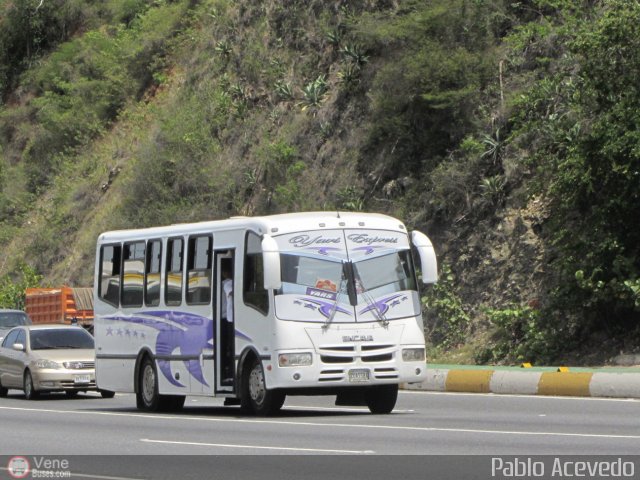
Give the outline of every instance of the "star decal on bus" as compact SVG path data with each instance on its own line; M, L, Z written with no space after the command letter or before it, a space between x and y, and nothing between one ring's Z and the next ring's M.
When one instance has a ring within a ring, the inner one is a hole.
M170 361L164 358L170 357L177 348L181 356L193 358L184 359L183 362L189 373L199 382L205 386L209 386L204 377L199 357L204 349L213 348L213 320L197 315L174 311L148 311L146 312L139 312L131 316L111 316L106 318L151 327L159 332L156 338L155 353L158 357L157 361L158 367L165 378L172 384L179 387L186 387L174 377L171 370ZM123 329L117 328L118 336L123 336ZM130 337L132 330L126 329ZM145 337L141 333L141 339Z

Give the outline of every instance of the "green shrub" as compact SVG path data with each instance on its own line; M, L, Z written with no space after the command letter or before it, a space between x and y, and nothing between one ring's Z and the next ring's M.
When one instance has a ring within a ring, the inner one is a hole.
M529 164L535 170L536 179L531 192L548 198L550 214L545 226L550 246L554 252L548 266L555 274L554 284L549 289L554 320L578 341L589 332L600 330L610 335L636 329L640 318L634 287L640 275L640 230L632 227L640 216L640 134L635 126L640 120L640 90L636 81L640 73L640 5L622 0L591 6L583 12L570 2L559 2L556 7L563 22L549 33L549 24L544 29L544 34L564 45L555 49L559 58L551 75L537 81L516 103L515 130L523 139L535 139L535 149Z
M485 314L491 326L491 345L480 347L476 353L476 362L481 364L506 362L541 361L551 358L555 355L555 346L563 340L558 338L556 330L550 330L543 324L540 311L527 305L509 304L503 309L485 309Z
M0 308L4 308L24 310L26 293L27 288L42 286L40 284L43 277L37 273L32 267L24 263L20 263L13 275L8 274L0 278Z
M425 311L427 337L430 343L445 350L457 347L464 343L470 326L471 319L465 308L461 299L456 292L456 279L449 265L444 263L441 267L438 283L433 286L422 299Z

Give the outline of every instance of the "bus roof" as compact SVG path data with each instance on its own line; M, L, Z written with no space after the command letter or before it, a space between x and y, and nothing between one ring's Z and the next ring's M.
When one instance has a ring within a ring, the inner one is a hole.
M360 228L400 231L406 232L405 224L394 218L383 214L352 212L302 212L266 216L246 217L232 217L228 219L193 223L176 224L158 227L112 231L103 233L98 238L98 243L108 243L127 239L178 236L186 234L227 231L249 229L253 230L257 233L276 235L320 229Z

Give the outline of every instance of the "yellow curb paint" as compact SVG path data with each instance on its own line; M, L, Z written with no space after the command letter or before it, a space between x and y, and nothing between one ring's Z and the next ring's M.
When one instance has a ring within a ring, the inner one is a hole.
M565 372L569 372L569 367L563 366L562 366L558 368L557 371L558 372L564 373Z
M446 380L445 387L446 391L452 392L490 393L490 381L494 371L492 370L449 370Z
M538 385L538 395L581 396L590 396L590 392L589 387L593 373L589 372L544 372L541 376Z

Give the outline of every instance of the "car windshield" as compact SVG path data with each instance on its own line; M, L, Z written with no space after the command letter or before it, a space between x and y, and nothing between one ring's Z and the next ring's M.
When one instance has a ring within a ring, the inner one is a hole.
M25 313L21 312L0 312L0 328L12 328L16 326L26 325L30 324L29 319Z
M60 349L94 349L94 340L92 336L84 330L79 328L70 328L68 329L58 329L32 330L30 334L31 350Z

